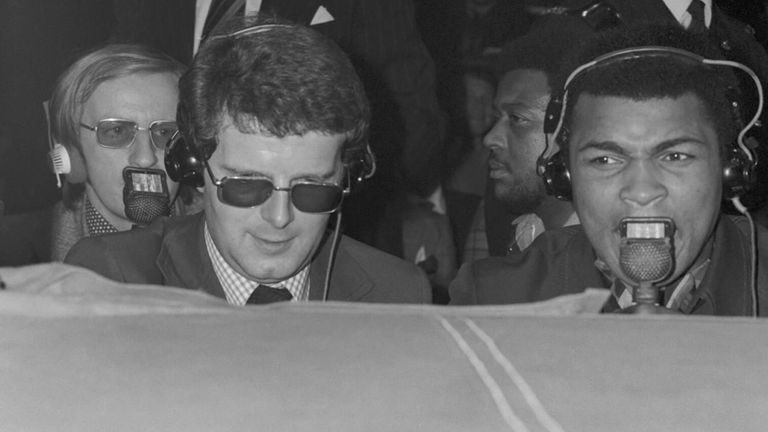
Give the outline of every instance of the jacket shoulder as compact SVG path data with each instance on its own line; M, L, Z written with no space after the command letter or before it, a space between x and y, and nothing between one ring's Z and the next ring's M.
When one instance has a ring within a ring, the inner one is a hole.
M351 238L344 236L340 242L336 265L343 265L339 260L349 260L362 270L373 285L372 291L364 301L400 303L431 303L432 296L429 282L425 274L419 267L400 258L374 248Z
M155 261L164 233L168 227L167 218L162 218L145 228L104 235L83 238L74 245L65 257L64 262L90 269L106 277L117 281L131 283L162 284L162 277L155 265Z

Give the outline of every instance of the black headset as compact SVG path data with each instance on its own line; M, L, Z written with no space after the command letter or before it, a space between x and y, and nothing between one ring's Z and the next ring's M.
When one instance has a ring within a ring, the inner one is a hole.
M648 57L664 57L680 61L707 66L726 66L742 70L751 76L758 90L759 102L758 108L751 121L745 125L738 120L742 128L735 143L728 148L723 167L723 197L727 199L736 198L748 191L755 182L754 170L757 162L755 157L744 141L744 134L755 125L762 112L763 106L763 90L760 81L751 69L740 63L724 60L707 59L686 50L660 46L643 46L615 51L601 56L576 68L570 75L559 92L553 94L547 108L544 123L544 130L547 142L546 148L537 161L537 172L543 178L547 193L563 200L572 200L571 177L566 160L560 150L548 155L554 148L550 143L550 135L560 147L568 145L568 131L563 125L568 103L568 90L571 83L590 71L626 60ZM730 104L736 119L742 118L735 94L729 92Z

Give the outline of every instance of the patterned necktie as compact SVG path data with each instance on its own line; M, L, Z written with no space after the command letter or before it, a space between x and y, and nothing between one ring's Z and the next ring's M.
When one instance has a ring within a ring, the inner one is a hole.
M202 38L204 41L216 25L225 20L231 17L244 14L246 0L212 0L203 28L202 34Z
M245 305L260 304L265 304L284 301L290 301L293 297L291 293L285 288L275 288L260 284L252 293L248 299Z
M687 9L688 12L691 16L691 21L687 29L689 31L698 33L702 33L707 32L707 28L705 22L705 4L700 0L692 0Z

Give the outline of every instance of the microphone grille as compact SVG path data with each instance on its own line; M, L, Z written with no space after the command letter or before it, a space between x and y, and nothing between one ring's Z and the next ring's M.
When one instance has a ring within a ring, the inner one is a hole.
M648 240L622 241L619 260L621 269L627 276L637 283L644 282L656 282L666 277L672 269L673 265L673 258L670 245L667 241L654 239L655 240Z
M132 221L139 225L148 225L155 219L161 216L166 216L170 215L170 208L167 196L162 196L155 194L144 194L133 192L129 200L125 200L125 212L127 217Z

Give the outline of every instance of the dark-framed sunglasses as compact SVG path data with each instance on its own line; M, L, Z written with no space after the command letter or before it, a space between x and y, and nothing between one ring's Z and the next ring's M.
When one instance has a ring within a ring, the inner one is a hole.
M97 143L103 147L113 149L128 148L134 141L138 131L148 131L152 144L159 150L164 150L178 129L176 121L170 120L157 120L150 123L148 127L142 128L134 121L122 119L109 118L98 121L95 126L90 126L80 122L80 126L96 133Z
M278 188L269 180L261 178L235 176L216 179L208 163L204 162L205 167L212 182L217 188L217 195L220 202L236 207L245 208L251 208L262 204L268 200L275 191L285 191L289 193L293 205L296 209L305 213L332 213L340 207L344 196L350 191L335 183L297 182L286 188Z

